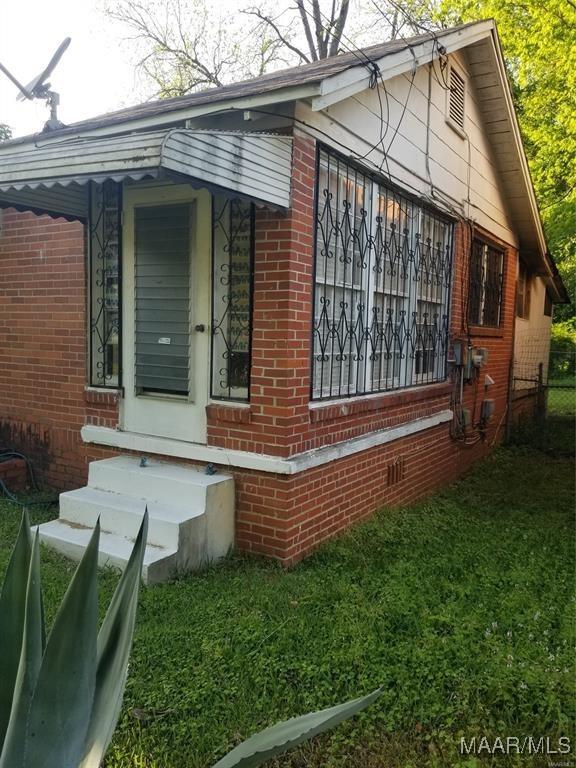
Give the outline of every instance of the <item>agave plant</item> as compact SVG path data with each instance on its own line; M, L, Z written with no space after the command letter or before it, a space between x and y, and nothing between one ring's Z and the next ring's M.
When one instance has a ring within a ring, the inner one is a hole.
M27 513L23 513L22 523L6 574L0 601L0 768L95 768L99 766L113 734L120 711L134 629L139 585L147 532L148 515L146 511L127 566L120 580L101 627L98 632L97 565L100 528L97 524L88 546L63 599L50 633L46 639L40 580L39 541L38 532L32 540Z
M148 515L146 511L127 566L121 578L99 631L97 597L97 565L100 528L98 523L61 604L50 633L46 638L41 588L38 533L32 538L28 517L24 510L18 537L9 563L0 597L0 768L98 768L110 742L120 713L134 629L139 586L147 533ZM280 723L248 739L215 764L212 768L253 768L347 719L371 704L382 692L378 689L367 696L327 709Z

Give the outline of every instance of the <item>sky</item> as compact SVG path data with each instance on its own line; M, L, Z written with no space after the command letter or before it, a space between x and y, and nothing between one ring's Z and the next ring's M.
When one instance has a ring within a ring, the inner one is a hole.
M60 96L59 118L65 125L144 101L153 90L152 84L139 78L135 65L139 52L132 41L126 39L129 34L127 28L105 16L102 7L107 0L0 0L0 62L25 86L43 70L64 38L69 37L73 40L49 79L51 86ZM0 71L0 123L8 124L14 137L40 132L49 116L49 109L43 100L16 102L18 90L4 74ZM209 9L226 20L241 8L252 4L247 0L208 0ZM353 22L362 4L362 0L352 0L349 34L353 34ZM266 7L286 6L285 14L293 3L277 0L266 0ZM381 16L376 12L376 20L382 25ZM366 42L376 42L373 37ZM165 5L160 1L158 7Z
M123 39L126 33L104 16L94 0L0 0L0 61L24 86L41 72L63 39L68 36L73 40L49 80L54 90L60 94L59 118L67 124L129 105L142 100L142 90L133 66L133 50ZM14 137L39 132L50 115L48 108L42 100L16 102L17 88L0 71L0 123L9 124Z

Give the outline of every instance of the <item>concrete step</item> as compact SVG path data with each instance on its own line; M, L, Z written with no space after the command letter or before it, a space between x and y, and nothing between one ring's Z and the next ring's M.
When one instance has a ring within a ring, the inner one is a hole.
M60 518L38 526L41 541L62 554L75 560L80 560L88 544L93 528L83 526ZM167 581L177 567L177 549L148 544L145 551L142 575L142 580L146 585ZM132 539L101 529L98 562L100 566L110 566L123 570L127 565L134 543Z
M203 513L206 508L207 499L228 476L218 474L208 475L194 468L148 459L146 465L142 467L139 458L121 456L104 460L92 462L89 467L89 475L88 486L95 489L109 491L144 499L149 502L157 501L167 503L174 508L182 507L190 512Z
M149 528L144 580L149 583L167 579L173 570L195 570L226 555L233 546L235 505L234 481L231 476L220 474L209 476L196 469L149 459L146 466L141 466L139 458L122 456L90 463L88 487L61 494L59 519L39 526L41 537L44 542L66 555L79 560L98 518L102 528L101 545L102 562L123 568L128 560L133 540L137 534L146 506L149 513Z
M137 534L146 506L149 514L148 541L156 545L178 548L180 527L203 513L196 510L188 512L180 508L174 508L156 501L150 501L109 491L98 490L90 487L85 487L60 494L60 517L87 527L94 527L99 517L102 528L133 539Z

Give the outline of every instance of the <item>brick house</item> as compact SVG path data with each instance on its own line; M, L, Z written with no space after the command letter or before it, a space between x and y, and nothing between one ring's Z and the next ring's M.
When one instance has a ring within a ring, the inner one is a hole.
M84 488L62 496L60 530L83 504L93 514L110 497L109 528L129 497L170 506L170 483L181 512L188 494L198 493L221 510L206 530L225 526L228 538L213 549L205 541L204 558L231 544L293 563L329 537L382 506L407 503L456 478L501 439L507 415L519 269L527 271L543 306L567 299L546 246L494 24L486 21L376 46L227 87L130 108L58 130L8 142L0 147L1 406L0 441L32 458L46 483L62 490ZM163 492L146 484L155 472Z

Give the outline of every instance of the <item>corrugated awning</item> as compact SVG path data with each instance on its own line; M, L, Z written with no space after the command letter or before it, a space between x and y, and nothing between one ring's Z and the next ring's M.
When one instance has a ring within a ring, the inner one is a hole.
M291 138L277 135L232 133L181 129L165 130L116 136L74 139L61 142L38 139L33 143L0 146L0 207L12 207L85 220L88 209L88 182L101 183L108 179L119 181L162 177L228 192L276 208L287 209L290 201L291 155Z

